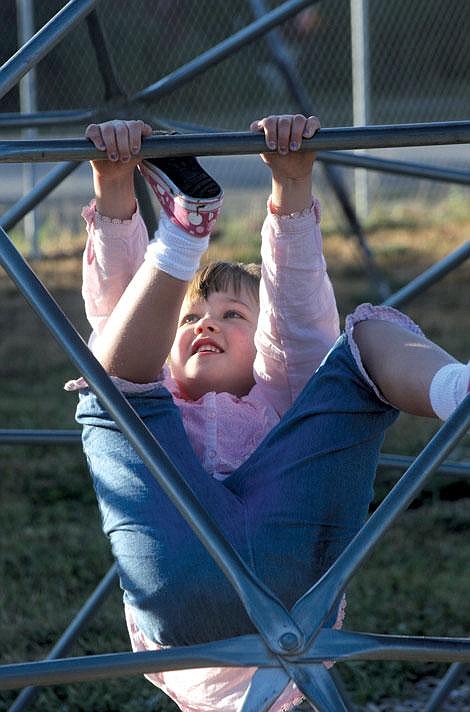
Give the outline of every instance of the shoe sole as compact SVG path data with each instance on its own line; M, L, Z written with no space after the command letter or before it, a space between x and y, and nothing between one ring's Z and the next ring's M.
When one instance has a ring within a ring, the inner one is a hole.
M163 209L172 222L193 236L198 237L205 237L210 234L218 217L223 200L223 191L216 198L196 198L182 194L181 190L156 165L144 160L138 167L142 175L150 186Z

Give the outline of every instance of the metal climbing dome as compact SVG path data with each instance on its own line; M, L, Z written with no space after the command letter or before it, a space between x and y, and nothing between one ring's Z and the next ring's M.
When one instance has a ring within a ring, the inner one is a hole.
M246 712L268 710L292 678L313 709L326 712L354 709L336 671L324 669L323 660L423 660L452 662L449 672L426 707L427 712L435 711L470 658L470 639L381 635L322 627L339 595L380 540L470 427L470 396L461 405L408 468L401 479L325 575L288 611L256 578L210 520L171 462L171 453L165 453L104 372L79 335L14 246L6 233L83 161L98 156L84 140L63 138L55 140L0 141L0 162L61 162L0 219L0 263L127 436L154 476L233 585L259 634L190 647L169 649L156 652L64 657L70 646L101 605L116 581L116 572L113 566L44 661L0 666L0 689L27 687L9 709L26 710L39 686L182 668L213 666L255 666L259 668L242 709ZM21 126L77 124L139 110L141 116L152 116L149 102L168 95L255 40L265 38L274 64L289 86L295 106L309 114L309 100L278 28L311 4L314 0L287 0L269 11L264 0L246 2L255 19L184 65L135 93L124 93L108 55L95 0L71 0L0 69L0 94L1 98L66 35L84 20L99 60L106 95L97 109L61 110L26 115L2 114L2 126ZM345 165L469 185L470 173L344 153L352 149L470 143L470 121L323 129L311 142L319 152L327 181L340 204L361 251L371 279L387 306L402 306L470 257L468 241L398 292L386 296L387 288L376 266L360 224L336 166ZM178 125L186 131L183 135L156 137L145 141L143 156L188 155L229 155L259 153L263 148L263 138L249 133L220 132L194 124ZM77 442L78 434L72 431L2 431L2 442Z

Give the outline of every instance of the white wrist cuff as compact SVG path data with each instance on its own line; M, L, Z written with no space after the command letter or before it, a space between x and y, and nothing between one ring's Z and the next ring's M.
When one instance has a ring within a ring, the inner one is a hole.
M171 222L166 215L162 215L159 227L155 239L150 242L145 254L145 260L157 268L174 277L183 281L190 281L198 269L201 257L207 249L209 244L209 237L193 237Z

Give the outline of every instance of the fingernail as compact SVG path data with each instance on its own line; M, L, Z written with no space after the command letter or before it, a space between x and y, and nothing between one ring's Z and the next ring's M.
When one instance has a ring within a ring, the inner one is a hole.
M117 161L118 157L116 153L112 153L109 155L109 159L112 161Z
M272 149L275 149L276 147L276 143L273 141L269 141L268 143L268 147Z
M121 159L122 162L125 163L129 162L130 158L129 156L123 156Z
M280 148L279 151L280 154L283 155L287 155L288 151L287 148Z
M138 154L139 152L139 147L135 146L132 146L131 150L133 154Z
M297 143L295 142L291 142L290 147L291 150L294 151L298 150L299 147Z

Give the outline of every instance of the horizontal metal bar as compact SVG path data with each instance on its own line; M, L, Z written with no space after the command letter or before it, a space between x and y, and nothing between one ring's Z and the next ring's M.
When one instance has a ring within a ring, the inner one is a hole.
M324 575L292 608L291 613L302 630L311 631L313 636L318 631L350 579L365 560L399 515L407 507L422 488L428 478L441 463L470 427L470 395L468 395L447 421L443 425L371 516L331 567Z
M382 303L386 306L401 307L415 297L419 295L434 284L440 280L470 257L470 239L444 258L433 265L402 288L393 294Z
M312 138L303 141L301 150L326 150L417 146L470 143L470 121L456 122L333 128L322 129ZM250 132L223 132L219 133L175 135L150 137L144 141L140 156L151 157L194 155L200 156L211 155L230 155L253 154L268 151L262 134ZM85 139L56 139L50 140L0 141L0 162L40 162L66 160L86 160L103 158L103 153L92 147L91 142Z
M117 581L117 565L113 564L88 599L78 612L48 655L46 660L54 660L61 656L66 655L81 633L96 614L102 604L110 594ZM39 693L39 688L30 686L25 689L22 692L10 707L8 712L20 712L25 709L36 698Z
M0 445L54 445L72 444L81 445L81 431L74 429L57 430L51 429L0 429ZM391 454L381 454L379 460L378 467L405 470L414 462L414 457ZM466 477L470 475L470 463L446 461L436 470L436 474L460 476Z
M0 68L0 99L34 66L84 17L93 9L96 0L71 0Z
M10 689L31 685L46 685L104 679L115 676L124 676L154 672L218 666L223 667L276 667L278 663L277 658L271 655L258 636L242 636L242 637L192 646L168 648L157 652L120 653L83 656L52 661L42 661L4 665L0 666L0 689Z
M304 664L308 662L358 660L389 660L435 662L455 661L470 662L470 638L413 636L399 636L342 630L340 631L327 628L321 630L308 650L295 658L296 662Z
M355 168L364 168L369 170L404 176L464 185L470 185L470 172L451 169L438 168L423 164L391 160L370 156L351 154L342 151L334 152L322 152L317 153L317 159L328 164L333 164Z
M29 113L19 113L15 112L7 113L0 113L0 129L4 129L11 130L21 128L68 125L73 125L87 123L96 115L97 109L79 109L77 110L49 111Z
M72 429L66 430L0 429L0 445L57 445L72 444L81 445L81 431ZM378 467L405 470L414 462L414 457L391 454L381 454L379 458ZM446 461L436 470L436 474L466 477L470 476L470 463Z
M1 216L0 221L0 226L6 230L10 230L31 210L35 207L59 185L61 184L64 179L79 167L80 163L69 161L60 164L51 169L51 171L35 184L34 188L23 197Z
M18 445L22 444L31 445L46 445L81 444L81 431L72 429L64 430L48 430L44 429L40 430L26 429L0 429L0 445Z
M160 446L125 398L118 390L54 300L16 249L6 233L0 227L0 262L9 275L93 390L116 424L127 437L163 490L191 527L233 586L242 601L248 615L273 650L281 653L284 649L281 640L286 633L298 641L303 641L302 633L293 622L283 604L257 578L222 534L212 518L196 497L165 451Z
M11 689L31 684L38 685L49 685L165 671L207 667L243 667L278 668L283 658L272 655L258 635L248 635L194 646L177 647L150 652L105 654L4 665L0 666L0 689ZM326 628L321 630L306 652L296 656L285 656L286 662L301 666L320 663L326 660L369 660L450 661L470 662L470 639L462 638L402 636L374 634Z
M192 60L163 78L134 95L132 99L142 100L146 101L162 97L202 73L207 69L233 54L242 47L255 40L286 20L295 15L308 6L318 2L318 0L288 0L260 19L255 21Z

